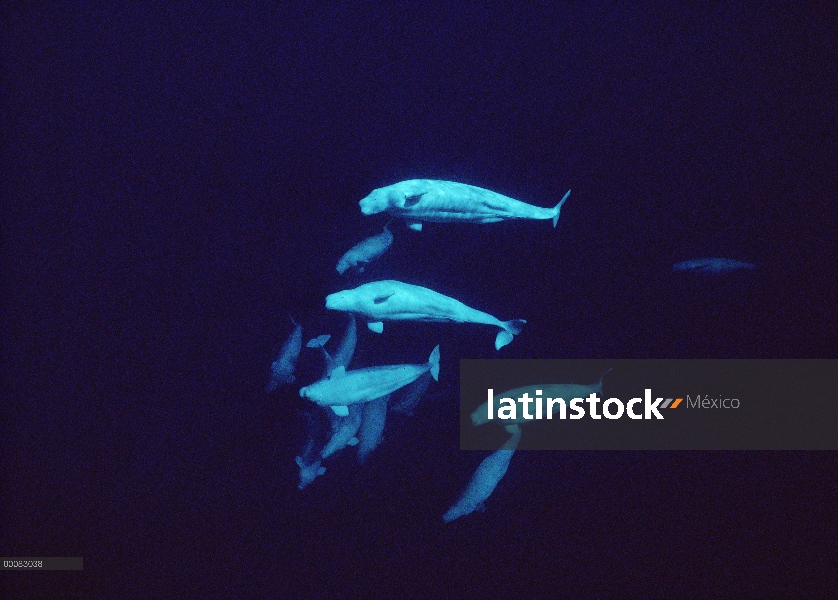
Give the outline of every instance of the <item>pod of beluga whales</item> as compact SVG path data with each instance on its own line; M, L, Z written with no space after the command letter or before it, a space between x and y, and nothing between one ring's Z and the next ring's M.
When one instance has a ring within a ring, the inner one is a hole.
M300 388L299 395L311 403L308 410L302 411L307 427L307 440L297 460L300 491L326 472L322 462L349 447L357 447L358 461L363 464L382 439L388 410L411 415L432 381L439 381L440 346L433 347L425 363L376 366L349 370L357 341L357 318L364 318L370 331L383 334L385 321L409 321L482 324L497 328L496 351L511 343L527 322L523 319L503 320L431 289L386 278L327 295L324 308L347 313L349 321L341 343L333 355L325 347L332 337L326 333L307 341L306 348L320 348L326 366L322 378ZM424 222L489 224L509 220L551 220L554 228L571 190L552 208L537 207L476 186L447 181L412 179L377 189L359 202L363 215L386 213L392 217L379 233L361 241L340 258L335 269L341 276L351 270L363 273L367 266L385 253L395 240L390 228L394 219L403 219L408 229L420 232ZM523 418L503 421L510 438L480 463L459 500L442 517L446 523L480 509L504 476L521 437L520 425L527 421ZM267 392L295 381L294 372L302 347L302 327L292 319L294 329L272 366ZM536 392L567 398L583 397L602 390L602 380L591 385L547 383L496 393L495 400ZM672 266L675 271L717 273L756 268L751 263L721 258L687 260ZM474 427L488 423L485 405L471 414ZM327 420L330 428L324 436L318 430L318 423Z

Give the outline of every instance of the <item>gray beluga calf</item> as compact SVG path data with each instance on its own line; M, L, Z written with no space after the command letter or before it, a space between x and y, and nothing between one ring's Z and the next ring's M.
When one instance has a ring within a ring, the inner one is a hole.
M350 320L342 340L334 357L335 365L338 366L348 367L353 357L357 342L357 327L354 315L349 314Z
M425 373L430 372L434 379L438 381L440 352L438 344L432 351L426 364L407 364L380 366L348 371L343 367L336 368L330 376L300 389L300 396L308 399L322 406L328 406L339 416L347 416L349 413L348 406L368 402L389 394L411 383Z
M414 411L427 389L432 378L428 373L417 379L415 382L404 388L401 398L396 402L391 403L391 410L402 413L408 416L412 416Z
M495 346L497 350L510 343L515 335L519 334L526 320L522 319L502 321L489 314L470 307L452 298L426 288L393 280L384 280L364 284L356 288L330 294L326 299L326 309L341 310L361 315L367 318L369 330L379 333L383 332L383 321L405 321L469 323L490 325L500 328L495 341Z
M548 399L562 398L568 403L575 398L584 398L594 393L602 393L602 382L605 375L613 369L609 368L603 374L598 382L589 385L579 384L540 384L525 386L502 392L493 394L493 406L495 411L501 407L500 399L505 398L511 398L514 402L514 415L509 419L500 419L496 422L506 425L528 423L537 419L534 418L526 418L524 410L518 413L517 409L518 399L528 394L531 399L543 398L546 403ZM489 422L488 400L472 412L471 419L473 425L478 426ZM529 414L534 417L534 407L529 405Z
M394 239L392 234L389 230L390 221L384 227L383 231L376 235L367 238L350 249L340 258L337 264L336 269L339 274L343 274L349 269L353 267L357 267L359 272L363 273L365 265L383 255L391 245Z
M325 364L325 368L324 377L328 377L331 372L337 367L335 361L328 351L324 347L331 337L329 334L324 334L306 342L306 347L311 348L320 348L324 358Z
M311 340L305 346L312 348L319 347L323 353L326 366L324 377L328 377L335 368L342 366L347 368L354 354L357 340L357 327L354 315L349 314L350 320L340 345L334 357L326 350L324 346L331 338L330 334L325 334Z
M291 316L290 318L295 327L292 333L286 341L277 359L271 365L271 378L266 387L266 391L270 392L274 390L280 385L287 383L292 383L296 380L293 374L302 346L302 326L297 324Z
M752 270L757 268L755 264L728 258L700 258L680 262L673 265L673 270L680 272L693 272L705 274L719 274L739 270Z
M491 496L497 485L506 474L512 456L519 443L521 435L520 427L516 425L507 425L506 430L513 435L499 450L494 452L481 462L458 502L443 515L443 521L449 522L483 508L483 503Z
M371 452L378 446L382 439L386 421L387 407L390 396L386 395L361 405L363 411L361 423L357 433L358 443L358 462L362 464L365 462Z
M323 475L327 471L322 465L322 458L317 448L317 425L315 415L305 412L301 415L306 419L307 439L304 449L301 454L296 457L295 461L300 470L300 477L298 489L302 490L310 484L319 476Z
M570 189L554 208L542 208L525 203L483 188L457 182L422 179L413 179L376 189L359 202L362 213L368 215L386 212L395 217L404 218L408 227L421 232L423 222L447 222L492 223L507 220L525 219L544 220L551 219L555 228L559 218L561 207L570 195Z
M361 424L362 416L362 405L354 405L347 408L347 416L341 416L334 418L332 435L320 454L323 459L327 458L347 446L357 444L358 442L356 435Z

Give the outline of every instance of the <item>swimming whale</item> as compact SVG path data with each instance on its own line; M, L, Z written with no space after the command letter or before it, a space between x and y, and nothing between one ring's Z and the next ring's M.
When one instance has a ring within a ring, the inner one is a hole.
M325 345L332 336L328 334L324 334L310 340L306 344L306 348L320 348L324 358L325 365L324 377L328 377L331 372L337 366L331 354L325 349Z
M534 418L526 419L522 409L519 414L517 410L519 404L518 399L526 393L533 399L539 396L543 398L546 407L546 398L561 398L568 402L575 398L584 398L593 393L601 393L603 376L612 370L609 368L602 376L598 382L589 385L577 384L541 384L525 386L499 393L493 395L493 404L495 412L500 406L500 398L510 398L514 400L516 408L515 418L509 419L497 419L496 413L493 420L505 425L529 423L535 420ZM488 400L471 413L471 421L475 427L489 422L488 413ZM529 404L529 414L534 417L535 411L534 404Z
M270 392L274 390L280 385L287 383L292 383L296 380L293 374L302 346L302 326L297 324L291 316L290 318L295 327L292 333L286 341L277 359L271 365L271 378L266 387L266 391Z
M755 264L728 258L701 258L699 259L693 259L677 263L672 266L674 271L685 272L690 271L705 274L716 274L725 273L737 270L751 270L757 268Z
M308 412L300 412L306 421L307 435L307 440L304 448L301 454L296 457L295 461L300 471L298 489L302 490L314 481L317 477L322 475L326 472L326 468L322 466L322 459L320 452L317 448L318 426L316 416Z
M362 416L362 412L361 405L354 405L347 408L347 415L336 417L333 423L332 435L320 454L323 459L330 457L331 455L349 445L355 445L359 441L355 437L361 424Z
M447 523L483 508L483 503L490 497L497 485L507 472L509 463L518 445L521 435L520 427L516 425L507 425L506 430L513 435L499 450L494 452L481 462L458 502L443 515L443 521Z
M309 341L306 346L310 348L320 347L326 364L324 377L328 377L338 366L348 367L354 354L357 338L357 329L355 315L349 314L350 320L340 345L334 357L325 349L324 345L330 340L331 336L327 334L322 335Z
M421 232L423 222L448 222L491 223L519 219L552 220L554 228L559 220L561 207L568 198L570 189L554 208L542 208L528 204L483 188L457 182L423 179L413 179L404 181L374 190L359 202L362 214L370 215L386 212L395 217L404 218L408 227Z
M389 395L386 395L361 405L363 413L361 423L357 433L358 443L358 462L362 464L365 463L371 452L378 446L382 439L385 426Z
M414 411L427 389L432 378L429 373L421 376L414 382L404 388L401 397L397 402L392 402L390 406L391 410L404 414L408 416L412 416Z
M361 315L367 318L369 329L380 334L383 330L383 321L398 321L405 320L429 322L448 322L486 324L501 328L495 339L495 346L497 350L510 343L515 335L519 334L526 320L521 319L502 321L487 313L471 308L452 298L426 288L393 280L384 280L364 284L356 288L330 294L326 299L326 309L341 310Z
M408 364L380 366L348 371L342 366L335 369L330 376L300 389L300 396L308 399L322 406L328 406L339 416L348 416L350 405L368 402L386 395L411 383L425 373L430 372L434 379L438 381L440 352L438 344L432 351L426 364Z
M357 267L359 272L363 273L366 264L376 259L386 252L392 243L394 238L388 227L390 223L388 222L381 233L367 238L354 246L343 255L339 260L337 264L336 269L339 274L343 274L349 269L353 267Z

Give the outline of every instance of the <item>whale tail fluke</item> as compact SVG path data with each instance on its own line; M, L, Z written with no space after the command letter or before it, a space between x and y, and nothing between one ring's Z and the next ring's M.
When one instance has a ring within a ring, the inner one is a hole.
M515 319L502 323L502 328L498 333L495 342L496 351L507 345L513 340L513 336L518 335L527 321L523 319Z
M439 365L440 355L439 344L433 350L429 358L430 372L435 381L439 381Z
M554 208L555 213L552 220L554 229L556 227L559 219L562 206L568 198L570 194L571 190L568 190L562 199Z

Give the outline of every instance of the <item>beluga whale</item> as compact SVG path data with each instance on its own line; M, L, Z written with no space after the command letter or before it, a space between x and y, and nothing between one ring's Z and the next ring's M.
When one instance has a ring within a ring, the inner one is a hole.
M302 346L302 327L293 318L289 316L295 327L292 333L286 341L278 357L271 365L271 377L265 389L267 392L271 392L281 385L287 383L292 383L296 380L293 374Z
M509 463L520 441L521 431L519 426L515 424L504 427L512 435L499 450L492 453L480 463L473 476L457 503L450 508L443 516L443 521L447 523L478 510L483 510L485 501L491 496L499 482L503 479L508 469Z
M561 208L569 196L570 189L553 208L537 207L483 188L458 182L424 179L412 179L376 189L359 202L362 214L370 215L386 212L392 216L405 219L407 226L416 231L421 231L423 222L493 223L508 220L528 219L537 220L552 220L554 228L559 220Z
M391 245L393 241L393 235L389 230L390 221L384 227L382 232L376 235L369 237L349 249L339 260L336 266L337 272L342 275L348 270L353 267L357 268L358 272L363 273L366 265L384 254Z
M495 341L495 346L498 350L513 341L513 336L519 334L526 320L522 319L503 321L489 314L470 307L457 300L424 287L408 284L394 280L383 280L365 284L353 289L333 293L326 297L326 309L345 311L367 317L369 329L377 333L383 333L383 321L405 321L471 323L490 325L500 328Z
M407 364L379 366L347 371L341 366L332 371L330 376L300 389L300 396L325 407L330 407L337 416L348 416L351 405L369 402L387 395L413 382L425 373L430 372L433 378L438 381L440 353L438 344L432 351L426 364Z
M730 258L701 258L683 261L675 264L672 267L675 272L694 272L704 274L720 274L740 270L752 270L757 268L755 264Z

